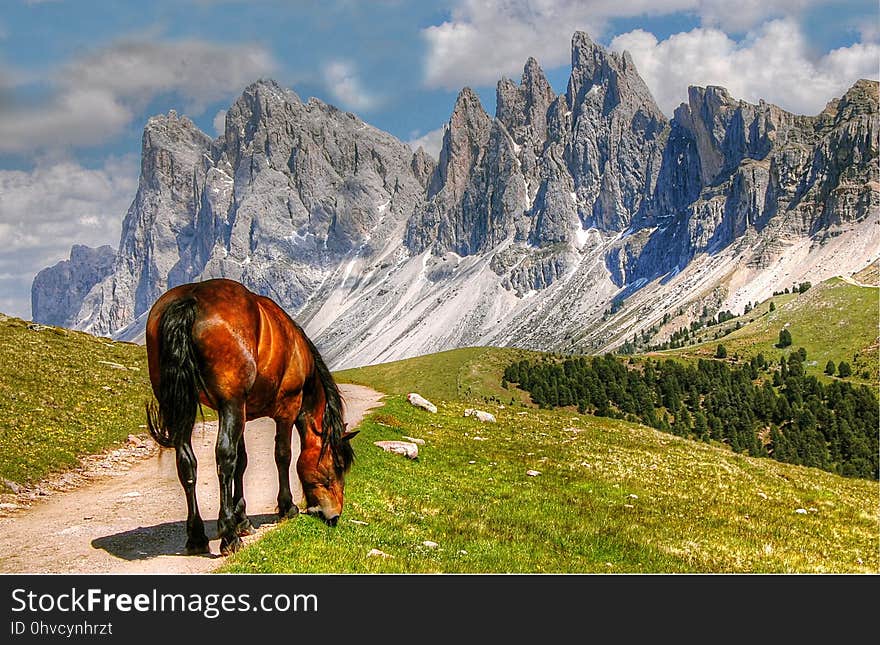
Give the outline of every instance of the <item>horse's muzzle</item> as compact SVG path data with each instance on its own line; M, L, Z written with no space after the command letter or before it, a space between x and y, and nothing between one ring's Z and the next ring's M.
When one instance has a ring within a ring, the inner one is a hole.
M329 516L324 514L324 511L318 506L307 508L307 514L320 518L328 526L334 527L338 524L339 518L339 514Z

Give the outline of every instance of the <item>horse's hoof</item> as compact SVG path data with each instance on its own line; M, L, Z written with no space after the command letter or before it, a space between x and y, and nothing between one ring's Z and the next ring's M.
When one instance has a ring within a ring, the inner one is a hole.
M185 548L185 555L200 555L210 553L210 549L208 541L187 541Z
M300 513L300 509L296 505L292 505L287 511L283 512L279 512L279 517L281 520L294 518Z
M245 519L237 525L236 530L237 535L241 537L246 536L250 536L255 534L256 530L252 524L249 519Z
M238 551L242 548L243 544L239 537L235 536L234 538L228 541L224 538L221 542L220 552L222 556L227 556Z

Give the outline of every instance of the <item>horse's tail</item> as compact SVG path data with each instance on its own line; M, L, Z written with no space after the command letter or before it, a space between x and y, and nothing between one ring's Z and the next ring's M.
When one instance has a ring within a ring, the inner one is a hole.
M159 386L157 394L158 406L153 403L147 403L147 421L150 434L162 447L176 447L184 439L190 436L194 425L199 404L199 393L203 386L198 360L192 338L192 329L197 312L197 304L194 298L186 298L173 303L166 308L159 325L158 349L159 353Z
M342 397L329 369L326 365L317 349L313 343L300 327L301 333L312 354L315 366L315 376L320 383L324 391L326 404L323 416L322 433L324 440L322 444L322 452L330 446L334 447L333 456L338 467L345 471L350 467L354 460L354 453L349 441L342 440L345 432L343 401Z

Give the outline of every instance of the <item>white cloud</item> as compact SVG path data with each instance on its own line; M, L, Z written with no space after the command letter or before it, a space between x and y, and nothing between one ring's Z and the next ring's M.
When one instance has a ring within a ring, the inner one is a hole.
M770 19L785 19L797 22L809 10L819 6L834 6L840 3L835 0L662 0L465 0L455 0L449 20L421 30L427 49L423 83L428 87L456 90L465 85L494 85L501 76L517 78L526 59L532 55L548 70L569 62L571 35L578 30L586 31L594 39L601 41L610 19L670 15L687 13L699 19L702 27L720 29L727 33L742 34L758 27Z
M225 133L225 123L227 111L222 109L215 114L212 123L213 127L216 135L219 136Z
M122 103L119 98L106 91L81 88L60 93L44 104L23 108L13 105L0 112L0 152L24 153L62 145L87 145L104 141L122 130L134 117L132 109Z
M548 70L570 61L570 39L575 31L585 30L594 38L602 36L608 18L667 13L695 8L696 0L595 0L587 3L582 0L460 0L453 9L450 20L424 29L422 35L428 47L424 80L426 86L457 90L463 85L493 85L501 76L518 77L527 58L532 55Z
M109 159L101 168L87 168L73 161L60 161L38 164L30 171L0 170L0 249L0 291L4 294L0 304L4 313L27 317L30 313L30 284L38 271L68 257L72 243L93 246L109 244L115 248L118 243L122 218L135 194L138 178L138 160L133 154L125 157Z
M430 131L420 136L416 132L414 138L406 142L413 151L417 151L419 147L423 148L425 152L436 160L439 156L444 136L446 129L445 125Z
M202 112L206 105L239 90L260 76L273 70L276 64L262 46L219 44L195 39L169 42L141 41L122 41L66 65L61 71L60 80L68 88L88 87L107 91L130 100L146 102L159 93L176 92L187 102L187 110Z
M327 63L324 68L324 83L330 93L344 107L348 109L365 111L375 108L379 103L378 98L363 88L362 84L352 64L347 61L338 60Z
M763 99L796 113L813 114L820 112L831 98L842 95L858 78L877 78L880 45L860 43L831 51L820 57L814 57L807 39L793 20L785 19L767 23L738 43L718 29L702 28L673 35L662 41L640 29L615 37L610 46L613 50L630 52L637 67L662 109L669 115L679 103L687 100L687 86L692 85L720 85L728 89L733 97L753 102Z
M8 104L0 114L0 152L26 153L64 146L99 144L108 140L123 130L154 97L173 92L182 99L185 111L199 115L208 104L237 92L251 81L272 71L276 65L263 46L218 44L197 40L155 42L138 40L118 42L68 62L49 75L51 96L37 105ZM24 86L28 81L21 71L13 71L14 83Z
M755 27L770 18L796 17L802 14L810 6L820 4L833 4L827 0L737 0L733 2L729 0L700 0L698 10L703 26L719 27L727 31L741 33Z

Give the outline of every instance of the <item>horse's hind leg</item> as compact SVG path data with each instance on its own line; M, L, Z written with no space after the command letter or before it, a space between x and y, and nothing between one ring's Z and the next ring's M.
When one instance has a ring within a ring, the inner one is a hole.
M220 508L218 520L218 532L221 539L220 549L223 556L236 551L241 547L241 541L237 533L237 524L234 511L235 505L233 492L239 445L244 430L245 418L243 402L229 401L220 406L220 419L215 453L220 489Z
M246 513L246 502L244 496L243 481L243 477L248 461L243 433L237 446L237 455L234 476L234 490L233 494L234 514L237 535L241 536L254 534L255 530Z
M176 460L178 476L185 493L187 504L187 541L185 547L185 551L188 555L205 553L209 552L209 543L205 533L204 524L200 515L196 496L197 466L197 461L192 449L190 436L186 436L176 448Z

